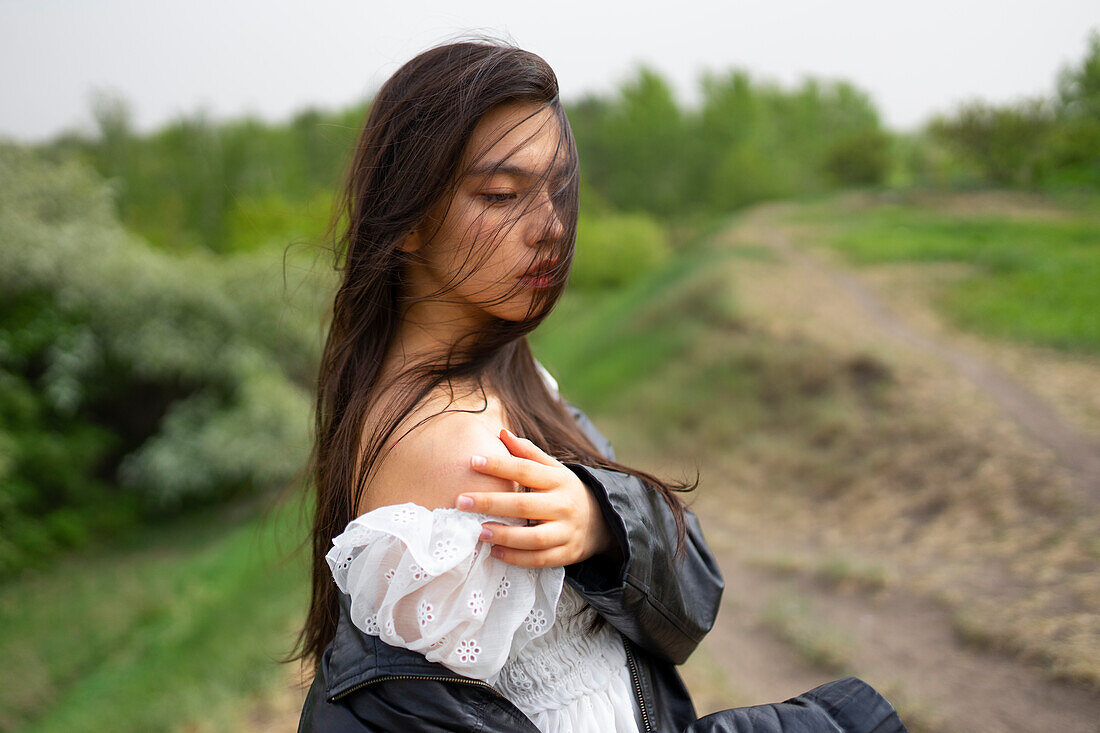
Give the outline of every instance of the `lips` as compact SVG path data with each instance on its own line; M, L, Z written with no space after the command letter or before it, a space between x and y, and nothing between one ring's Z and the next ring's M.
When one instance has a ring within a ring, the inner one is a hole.
M546 258L530 268L518 277L523 278L537 278L553 269L558 262L558 258Z

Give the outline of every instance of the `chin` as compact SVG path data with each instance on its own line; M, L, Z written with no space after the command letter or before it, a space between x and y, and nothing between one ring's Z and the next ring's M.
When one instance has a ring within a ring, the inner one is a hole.
M529 314L525 308L524 310L506 311L501 311L495 314L496 317L501 320L515 323L524 321L536 316L538 314Z
M504 321L519 322L540 318L549 313L556 303L558 297L546 297L549 293L534 294L530 292L526 292L517 295L507 302L503 303L497 303L488 307L483 307L483 311L490 316ZM538 309L532 309L536 302L540 302ZM560 296L560 292L554 295Z

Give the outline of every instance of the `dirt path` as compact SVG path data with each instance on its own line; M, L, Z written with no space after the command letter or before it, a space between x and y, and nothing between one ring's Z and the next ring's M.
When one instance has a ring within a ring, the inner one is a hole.
M1100 695L1089 689L1052 680L1047 668L961 641L956 618L904 582L873 591L842 591L801 570L794 572L752 560L800 553L805 557L826 551L801 534L797 524L759 529L760 519L748 506L730 510L727 497L703 495L695 511L705 514L708 540L718 555L727 581L724 605L714 630L684 670L701 714L730 706L781 700L829 680L854 672L889 696L914 731L1100 731ZM1094 505L1100 500L1100 443L1039 393L975 350L961 346L927 309L920 320L899 316L889 298L824 250L811 251L774 220L790 209L787 203L755 207L719 237L732 246L760 247L775 256L738 261L735 288L748 314L778 334L803 333L844 348L878 353L891 364L913 369L942 401L940 409L1003 432L1002 450L1045 454L1057 471L1064 471L1078 495Z
M683 670L701 715L731 706L780 701L832 679L854 673L884 693L913 731L982 732L1095 732L1100 715L1100 696L1089 690L1052 681L1040 667L1019 662L1012 657L959 644L949 616L942 608L905 590L891 588L872 593L834 588L812 578L748 565L742 559L760 550L757 544L736 539L741 533L715 519L721 512L707 512L708 539L717 550L727 585L717 625ZM802 627L791 639L769 626L768 620L782 604L802 604L791 620ZM831 666L820 663L831 658Z
M922 332L899 317L879 293L853 273L807 249L794 246L788 233L770 222L775 216L789 210L793 204L778 204L755 208L745 219L743 233L777 252L789 263L831 281L839 289L851 296L883 334L926 352L947 364L990 398L1034 440L1055 452L1061 463L1074 472L1093 502L1100 503L1100 443L1068 421L1046 399L990 361L953 343L942 336L934 337Z

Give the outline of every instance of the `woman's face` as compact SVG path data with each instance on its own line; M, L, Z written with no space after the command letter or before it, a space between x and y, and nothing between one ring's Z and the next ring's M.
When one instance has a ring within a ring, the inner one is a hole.
M565 231L550 195L562 182L559 171L566 157L559 148L559 124L552 111L527 103L508 103L491 110L475 127L458 168L463 172L473 163L473 169L457 182L452 199L441 203L418 232L406 242L405 248L414 252L408 275L410 288L418 295L448 288L442 299L453 313L436 315L475 325L488 315L512 321L527 318L539 283L522 277L532 266L552 264L562 255L557 245ZM490 175L486 170L507 159L498 172ZM555 170L545 175L552 164Z

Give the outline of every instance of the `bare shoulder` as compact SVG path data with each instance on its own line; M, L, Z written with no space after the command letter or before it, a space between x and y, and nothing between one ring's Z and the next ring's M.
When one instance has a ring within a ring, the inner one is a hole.
M382 506L411 502L433 509L454 507L458 495L465 492L516 491L515 482L475 472L470 466L470 455L510 455L498 434L505 425L503 411L498 400L489 396L488 401L478 398L465 398L452 402L446 399L431 399L420 405L403 421L395 436L402 436L386 453L371 479L359 509L360 514Z

